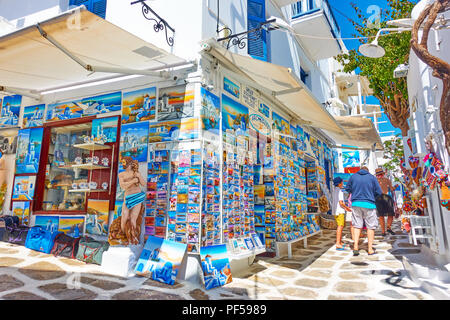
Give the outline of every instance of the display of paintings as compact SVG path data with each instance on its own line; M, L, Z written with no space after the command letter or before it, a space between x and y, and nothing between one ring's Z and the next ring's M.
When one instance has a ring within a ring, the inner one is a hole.
M222 97L222 129L224 137L224 141L234 143L228 139L230 138L240 136L248 136L249 113L248 108L242 105L234 100L223 94Z
M123 93L122 121L123 125L124 124L141 121L152 120L150 121L156 120L156 87L151 87L130 92Z
M35 216L35 221L34 225L43 227L46 230L52 232L58 232L59 228L59 216L58 216L36 215L38 216Z
M187 245L159 238L149 235L135 269L136 274L147 277L153 280L172 285L174 285L179 270L187 249Z
M86 233L89 234L103 236L108 236L108 230L109 204L109 200L88 199L87 204L86 229Z
M359 167L360 165L360 158L359 151L344 151L342 152L343 166L344 168L351 167Z
M202 107L201 112L202 126L202 130L209 134L219 135L220 125L220 98L203 88L201 88L201 103Z
M38 173L41 150L42 141L43 135L43 128L31 128L19 130L18 137L18 143L16 155L16 174L29 174Z
M13 215L18 217L19 219L19 224L28 225L29 221L30 213L30 202L26 201L14 201L12 204L12 211Z
M146 162L148 154L148 146L149 124L146 120L142 122L138 122L127 124L122 125L121 129L120 148L120 156L122 157L129 156L135 160L139 162Z
M105 118L97 118L92 121L92 129L91 134L95 141L97 137L98 138L104 138L106 143L115 143L117 139L118 123L118 117L109 117Z
M213 288L223 286L227 284L232 282L232 278L230 264L229 262L227 248L225 244L210 246L200 248L200 255L201 261L205 284L205 289L209 290Z
M160 88L158 96L158 121L161 121L179 119L194 116L194 106L195 90L194 85L190 84L166 88Z
M36 180L36 176L16 176L14 181L14 185L12 193L12 200L33 200L35 189Z
M77 238L83 235L84 231L85 216L60 216L59 219L59 224L58 231L63 232L67 235L72 237Z
M11 96L5 96L2 101L0 113L0 127L9 126L17 126L19 121L20 111L22 100L22 95L13 95Z
M223 85L224 85L223 89L230 94L239 100L240 98L240 85L235 83L229 79L225 77L224 76Z
M36 127L43 126L45 108L46 104L42 104L38 105L28 106L24 107L23 120L23 128Z

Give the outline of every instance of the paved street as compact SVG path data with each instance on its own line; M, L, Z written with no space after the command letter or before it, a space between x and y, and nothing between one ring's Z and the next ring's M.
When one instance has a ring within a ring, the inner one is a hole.
M397 227L396 235L386 237L376 236L376 247L378 254L374 256L367 256L367 245L362 243L360 256L354 258L350 249L344 252L335 250L334 243L335 231L325 229L323 234L308 239L308 248L304 250L302 241L295 245L292 259L258 258L245 274L233 274L233 282L222 288L218 288L207 291L201 286L186 282L179 282L173 287L140 277L135 277L128 279L109 275L102 272L100 266L88 264L73 260L40 253L22 247L0 242L0 299L14 300L25 299L75 300L96 299L138 299L142 300L179 299L215 300L220 299L313 299L324 300L328 299L425 300L433 299L430 295L420 290L407 276L401 261L402 255L417 254L421 251L410 245L407 236L402 234ZM350 240L349 230L346 230L344 239Z

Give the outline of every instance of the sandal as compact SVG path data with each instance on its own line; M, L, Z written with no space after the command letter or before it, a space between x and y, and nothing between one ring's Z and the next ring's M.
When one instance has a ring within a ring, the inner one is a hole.
M368 253L369 256L374 255L377 253L375 249L374 248L372 253Z
M337 246L336 249L338 251L344 251L346 246L346 244L343 244L342 247L338 248Z
M387 229L387 232L391 234L391 235L395 235L395 232L390 229Z
M353 250L353 256L358 256L359 254L359 250Z

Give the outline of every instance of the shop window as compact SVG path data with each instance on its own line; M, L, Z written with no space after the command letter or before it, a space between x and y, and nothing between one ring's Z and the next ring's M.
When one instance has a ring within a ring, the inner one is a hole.
M107 0L70 0L69 5L70 6L75 6L77 7L83 5L87 8L86 9L99 16L104 19L105 19L106 14Z
M253 32L248 34L248 54L252 56L253 58L265 61L267 61L267 34L265 30L261 30L261 34ZM248 0L247 4L248 4L247 18L248 30L254 29L259 27L261 23L266 22L265 13L265 0Z

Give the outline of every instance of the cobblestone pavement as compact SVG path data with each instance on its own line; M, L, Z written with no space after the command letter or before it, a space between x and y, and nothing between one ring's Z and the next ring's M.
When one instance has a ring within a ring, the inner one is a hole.
M361 299L392 300L432 300L431 296L419 289L407 276L401 261L402 255L417 254L421 251L409 244L407 236L396 230L396 235L386 237L376 236L375 246L378 253L373 256L367 256L367 244L360 244L360 256L354 258L350 248L345 251L336 251L334 244L335 230L324 230L323 234L309 238L306 250L299 241L293 248L293 258L257 258L250 268L241 274L233 274L233 282L223 287L206 291L203 286L183 281L178 282L173 286L166 285L141 277L123 278L102 273L100 266L64 258L59 258L0 241L0 299L13 300L35 300L40 299L59 300L126 299L157 300L194 299L198 300L237 299L241 300L254 299L336 299L357 300ZM350 246L349 231L345 230L344 239Z

